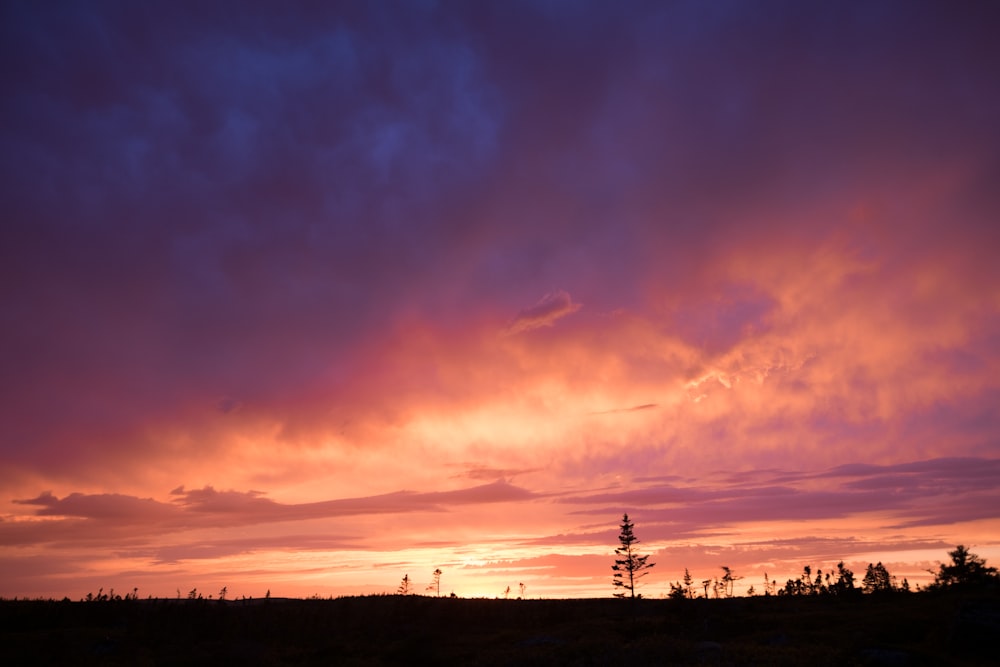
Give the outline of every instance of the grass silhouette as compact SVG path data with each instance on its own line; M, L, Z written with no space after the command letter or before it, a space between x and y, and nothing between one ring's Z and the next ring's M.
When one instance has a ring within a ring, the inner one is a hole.
M767 664L772 665L917 664L996 664L995 636L1000 636L1000 593L995 590L944 590L905 594L859 596L849 600L832 596L780 596L697 600L647 599L626 603L616 599L526 600L455 599L416 595L383 595L326 599L189 600L161 599L113 599L96 602L0 600L0 633L6 664L245 664L477 664L481 665L620 664Z

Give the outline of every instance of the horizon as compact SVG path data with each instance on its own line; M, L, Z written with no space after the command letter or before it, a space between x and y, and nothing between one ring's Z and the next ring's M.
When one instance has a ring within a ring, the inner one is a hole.
M872 3L539 3L339 3L303 10L222 2L210 6L5 3L0 10L5 95L0 104L2 326L0 330L0 597L80 598L103 587L167 598L227 588L232 596L319 597L391 593L408 574L419 592L441 568L441 595L494 598L524 583L529 598L610 597L619 521L626 512L654 568L638 591L657 598L688 569L697 582L732 567L740 590L844 562L857 575L879 560L897 577L922 586L957 544L1000 564L1000 161L997 7L887 1Z
M139 599L188 599L194 591L205 599L217 599L221 588L226 587L226 600L276 598L296 599L331 598L397 594L403 576L408 576L412 588L408 594L432 597L449 597L453 594L463 599L612 599L611 568L615 557L613 544L607 555L589 554L583 558L588 566L600 570L603 565L609 574L592 572L585 586L577 583L571 592L552 585L533 588L527 584L522 598L518 584L538 579L523 576L515 583L507 583L511 590L493 589L483 581L479 568L504 571L505 566L525 559L487 561L476 566L460 565L454 570L443 569L440 595L432 591L433 574L401 569L395 581L382 581L375 583L347 583L331 588L330 580L336 577L336 568L317 578L326 588L312 588L291 576L291 581L278 576L272 578L278 585L270 585L262 573L253 577L257 584L242 588L218 582L232 581L225 575L211 575L184 579L184 586L172 586L157 576L158 586L152 590L123 583L127 575L116 574L106 581L92 577L93 589L63 592L53 590L36 594L0 595L0 599L59 599L84 600L88 593L97 595L98 591L124 596L136 589ZM854 573L859 592L866 567L876 563L884 565L896 584L901 587L905 578L911 591L920 591L933 581L939 565L950 562L946 553L958 545L952 545L939 552L930 549L904 554L908 558L892 560L872 553L870 557L852 560L831 558L798 563L789 560L776 567L771 564L745 570L729 566L737 577L733 597L764 596L763 573L776 585L779 593L789 579L798 579L808 565L813 575L835 571L838 561ZM649 570L650 578L637 581L636 592L646 599L665 599L672 583L681 583L685 568L667 572L656 559L659 552L643 549L646 545L640 539L638 548L639 554L649 554L654 567ZM692 577L695 597L704 597L703 580L721 578L722 569L721 565L703 571L687 567ZM971 547L973 555L984 558L989 566L996 563L994 552ZM318 562L340 562L329 554L311 554ZM387 567L377 563L362 571L375 573L388 571ZM490 582L512 582L519 577L494 575ZM132 573L135 581L148 579L149 575ZM254 560L267 560L267 554L256 554ZM563 575L557 571L548 575L554 579ZM725 596L708 594L711 599ZM287 558L291 554L277 552Z

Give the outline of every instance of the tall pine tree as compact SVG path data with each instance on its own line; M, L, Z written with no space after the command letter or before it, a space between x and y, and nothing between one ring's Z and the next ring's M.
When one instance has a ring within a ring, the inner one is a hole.
M627 595L634 599L637 580L646 575L655 564L648 562L649 555L639 556L635 547L639 542L633 531L634 526L626 512L623 516L621 531L619 535L620 547L616 548L615 552L618 557L612 567L614 572L613 579L613 584L618 592L614 593L615 597L623 598Z

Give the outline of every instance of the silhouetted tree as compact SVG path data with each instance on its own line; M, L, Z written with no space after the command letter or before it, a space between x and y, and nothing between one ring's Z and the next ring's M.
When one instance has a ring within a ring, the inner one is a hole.
M400 585L397 590L397 594L402 595L409 595L411 591L411 583L407 573L405 574L401 581Z
M433 577L433 581L426 589L435 591L437 596L440 596L440 580L442 573L439 567L432 573Z
M865 576L862 582L862 591L869 594L874 593L890 592L895 590L894 579L880 561L875 565L869 564L866 570Z
M633 600L636 596L635 591L637 580L646 575L655 564L648 562L649 555L639 556L634 546L639 543L633 532L634 525L625 513L623 517L619 538L620 546L614 550L618 557L612 567L614 572L612 585L623 590L615 593L615 597L623 598L628 594Z
M519 599L524 599L526 590L526 585L522 582L523 583L519 583Z
M784 595L797 596L806 594L807 590L801 577L797 579L788 579L783 589L778 594Z
M670 582L669 585L670 590L668 594L668 598L673 599L684 599L687 597L685 591L680 582Z
M814 593L814 583L812 577L810 564L803 567L803 572L800 577L801 587L801 593L803 594L810 595Z
M694 599L695 595L692 588L693 584L693 579L688 569L689 568L685 568L684 574L682 582L669 582L670 591L668 594L669 599Z
M967 587L998 582L997 568L987 566L985 560L967 549L964 545L958 545L953 551L947 552L953 561L947 565L941 563L932 586L938 588L957 586L963 586Z
M813 583L813 594L827 594L827 588L824 584L823 579L823 574L821 569L817 569L817 573L815 579Z
M720 566L724 573L721 582L721 589L725 597L730 598L734 596L734 586L736 581L743 578L742 576L736 576L728 566Z
M836 595L849 595L854 593L855 589L855 577L853 571L845 567L843 561L837 563L837 580L829 587L829 591Z

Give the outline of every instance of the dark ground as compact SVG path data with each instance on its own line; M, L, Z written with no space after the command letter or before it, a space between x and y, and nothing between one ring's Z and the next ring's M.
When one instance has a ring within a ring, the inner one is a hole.
M830 597L780 597L713 600L498 600L379 596L316 600L127 600L92 602L0 600L0 660L7 665L97 664L104 665L282 665L305 664L350 665L411 664L474 665L696 665L1000 665L1000 594L943 593L867 595L849 599Z

